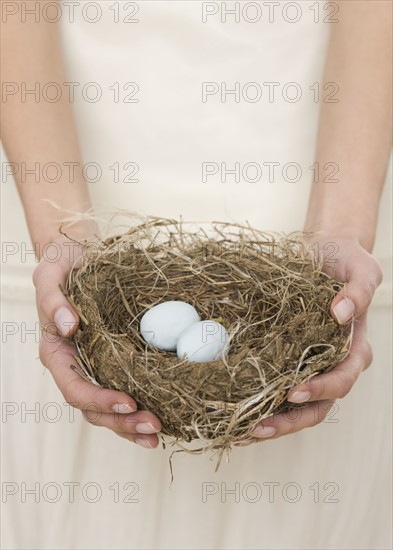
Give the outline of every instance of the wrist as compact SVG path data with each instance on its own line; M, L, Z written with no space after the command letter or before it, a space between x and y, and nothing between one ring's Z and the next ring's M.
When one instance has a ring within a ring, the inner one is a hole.
M366 222L362 227L357 223L340 222L339 220L325 220L321 217L307 216L304 228L304 232L326 238L338 237L337 238L353 240L362 246L366 251L371 252L374 244L375 236L375 231L373 227L368 227Z
M38 262L45 256L50 260L52 256L57 256L56 250L74 250L73 255L82 249L82 245L86 243L96 243L100 238L100 232L96 222L89 220L71 224L67 223L62 226L61 222L55 223L50 227L46 227L32 232L32 237L33 245Z

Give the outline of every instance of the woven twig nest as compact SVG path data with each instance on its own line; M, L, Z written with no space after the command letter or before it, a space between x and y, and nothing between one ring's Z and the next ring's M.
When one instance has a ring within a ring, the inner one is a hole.
M80 327L72 338L79 352L77 369L85 377L103 387L123 391L135 398L139 408L150 410L161 420L163 433L182 443L198 439L204 441L201 449L227 450L235 441L248 438L256 422L272 414L295 407L286 401L288 390L295 385L331 369L349 353L350 337L346 329L336 324L329 315L330 302L343 285L321 271L321 262L306 251L302 234L293 234L279 237L261 232L248 226L220 223L196 225L158 218L148 218L142 223L115 237L108 238L92 246L86 245L82 266L71 272L64 292L80 315ZM190 363L177 357L175 353L160 351L148 346L140 335L140 319L147 310L156 304L170 300L181 300L194 306L202 319L219 319L230 334L229 352L222 359L207 363Z

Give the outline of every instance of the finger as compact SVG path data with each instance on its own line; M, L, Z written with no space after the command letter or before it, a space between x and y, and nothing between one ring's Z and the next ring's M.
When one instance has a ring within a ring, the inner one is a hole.
M323 401L319 401L309 404L304 407L271 416L256 425L250 436L257 439L276 438L296 432L306 428L312 427L322 422L333 405L334 401L328 400Z
M117 432L129 435L142 434L155 434L159 432L161 428L161 425L158 419L151 413L145 410L139 411L132 414L107 413L103 413L100 408L89 406L83 412L84 418L90 423L101 427L105 427L114 431Z
M346 268L345 280L348 282L332 301L330 309L331 314L339 324L346 324L353 316L357 317L366 311L370 304L376 289L381 283L383 276L381 268L378 262L370 255L362 251L362 254L356 254L349 258Z
M137 436L120 432L115 432L118 436L137 444L147 449L152 448L156 448L159 443L158 436L151 436L146 435L142 436Z
M51 342L46 338L42 338L40 344L40 358L43 365L48 368L67 403L79 409L85 410L89 405L91 408L96 406L104 413L109 413L114 411L123 414L134 412L137 408L137 404L132 398L125 393L114 390L104 389L89 382L84 379L69 366L75 363L75 357L76 351L74 347L70 342L63 340L59 342Z
M36 294L37 306L40 316L40 321L42 325L48 325L54 323L62 336L69 336L76 330L79 320L78 315L61 291L58 285L61 284L64 288L72 264L63 259L53 262L48 262L43 259L34 271L33 278L33 282L36 288Z
M317 375L309 381L299 385L291 389L287 397L288 401L295 403L301 403L318 400L343 398L347 395L355 383L361 373L371 365L373 356L372 349L367 337L367 325L366 314L363 314L359 319L355 320L355 327L353 339L349 356L328 373Z

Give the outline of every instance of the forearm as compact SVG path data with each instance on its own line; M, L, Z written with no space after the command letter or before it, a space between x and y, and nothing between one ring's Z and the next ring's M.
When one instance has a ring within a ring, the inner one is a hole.
M324 231L352 236L360 241L365 248L370 251L374 242L379 204L391 148L392 133L391 96L392 67L391 44L391 3L378 0L372 2L352 0L340 2L339 22L333 25L327 56L324 78L324 82L336 82L339 86L339 103L322 103L315 161L322 167L328 162L335 162L338 166L337 183L322 181L313 184L305 227L307 231Z
M61 100L51 103L40 96L38 101L29 94L24 103L20 93L4 96L1 123L2 139L9 163L15 163L15 180L23 205L31 238L39 258L44 244L59 236L58 229L61 218L65 216L67 211L86 211L91 205L88 190L82 174L82 164L71 106L66 93L62 93ZM8 18L7 23L2 23L2 83L15 83L20 91L23 81L29 90L38 83L40 90L47 82L54 82L62 86L66 81L59 44L57 24L44 22L36 23L33 18L27 18L27 22L23 23L16 16ZM94 231L93 225L85 222L73 228L73 234ZM48 163L60 167L58 181L53 181L53 174L46 178ZM44 200L49 199L59 205L59 211ZM33 169L37 171L38 176L25 172Z

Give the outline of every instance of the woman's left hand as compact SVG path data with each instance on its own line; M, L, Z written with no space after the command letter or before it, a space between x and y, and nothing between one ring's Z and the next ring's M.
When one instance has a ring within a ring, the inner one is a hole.
M355 318L354 332L349 356L328 373L315 376L309 381L292 388L286 398L293 403L307 403L304 408L298 409L295 414L287 413L274 415L263 420L256 425L251 435L257 439L276 438L314 426L323 421L337 398L342 398L346 396L362 372L369 367L372 361L372 350L367 337L367 310L372 300L375 291L382 281L382 273L379 263L353 238L338 238L321 232L312 236L308 241L311 249L321 254L324 261L324 271L347 285L335 296L330 307L330 315L340 324L346 324Z

